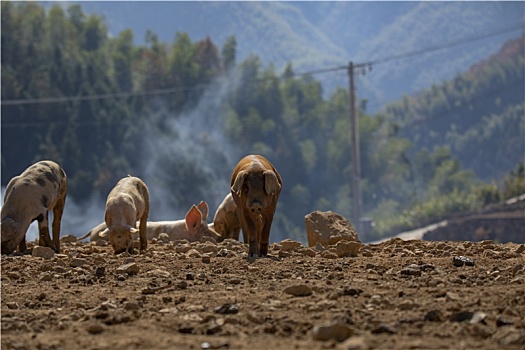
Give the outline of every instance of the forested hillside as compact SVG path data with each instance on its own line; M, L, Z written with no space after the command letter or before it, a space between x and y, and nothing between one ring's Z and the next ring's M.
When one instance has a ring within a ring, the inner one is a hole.
M237 38L231 35L220 48L208 36L195 40L186 33L177 33L172 42L162 41L150 30L145 45L134 44L134 31L128 29L110 37L104 18L83 13L81 5L73 5L65 9L57 5L47 11L36 3L2 2L2 140L2 186L33 162L45 158L53 159L63 166L69 176L69 205L95 202L101 222L105 198L118 179L129 174L142 177L149 186L152 199L151 220L180 219L192 204L207 200L213 213L229 189L229 177L236 162L247 153L261 153L272 161L283 177L283 187L271 238L273 242L288 237L304 241L304 216L314 210L332 210L346 217L351 218L351 179L350 126L348 118L348 91L341 87L325 98L321 82L308 75L295 76L292 64L283 70L262 63L258 56L252 55L241 61L237 58ZM517 44L509 43L504 52L454 79L389 106L383 114L369 116L363 108L359 112L364 210L378 223L374 231L361 237L367 239L446 216L450 212L479 206L523 190L523 166L517 165L524 148L508 150L523 133L523 85L513 83L523 75L523 49L509 50ZM509 86L509 94L491 95L490 100L479 97L492 91L493 84L498 89ZM494 171L488 178L476 173L493 161ZM79 234L90 227L70 227L65 229ZM454 119L440 118L443 112L454 110ZM498 159L486 158L483 152L492 152ZM506 151L513 156L500 159ZM470 112L452 108L463 106ZM486 185L480 179L494 180Z
M79 1L85 12L104 16L112 37L128 28L134 31L134 44L144 44L148 29L155 32L161 41L172 42L176 32L186 32L193 38L210 37L216 45L223 46L232 34L237 38L237 57L243 61L253 54L259 57L263 66L274 65L280 72L291 61L298 73L346 64L351 60L358 63L377 61L373 73L358 81L362 97L369 99L368 110L376 112L387 102L400 98L403 92L411 93L425 88L433 83L450 78L497 50L505 40L516 37L523 26L525 6L524 2L514 1L458 2L396 1L150 1ZM322 83L326 98L339 86L346 86L346 74L333 73L315 76ZM47 8L57 4L65 7L72 2L41 1ZM414 56L403 56L414 51L421 52ZM426 50L437 46L442 48L435 51ZM384 61L398 56L404 58ZM461 45L452 45L460 40Z

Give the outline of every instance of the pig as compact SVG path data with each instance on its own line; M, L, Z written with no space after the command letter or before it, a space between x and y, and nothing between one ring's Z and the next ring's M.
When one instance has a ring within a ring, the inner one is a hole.
M208 213L208 206L206 202L202 201L198 206L193 205L187 213L184 220L170 221L147 221L147 239L150 240L157 237L162 233L167 233L170 240L186 239L192 242L201 240L203 236L211 237L218 241L221 236L213 230L213 227L208 227L206 220ZM77 240L81 240L90 237L91 242L100 239L107 239L107 237L100 237L100 233L106 229L107 225L103 222L92 229ZM136 238L136 233L132 238Z
M213 221L211 225L216 232L220 235L219 242L223 241L225 239L229 238L239 240L239 236L241 228L239 219L237 215L237 209L231 193L228 193L222 202L219 206L215 214ZM243 238L245 243L247 243L247 238L243 231Z
M132 235L138 232L140 241L140 251L143 252L147 250L147 240L146 236L147 220L149 213L149 192L145 183L139 178L127 175L128 177L121 179L111 191L108 196L106 203L105 214L105 219L106 229L99 234L101 238L107 236L115 254L119 254L125 252L134 253ZM136 229L136 221L139 220L139 230Z
M243 233L246 237L248 242L249 248L248 257L267 256L268 250L270 230L282 186L282 180L279 174L273 165L267 159L260 155L248 155L240 160L234 169L231 178L231 193L237 209L237 213Z
M219 242L220 235L205 222L208 214L208 204L202 200L198 206L193 205L187 213L184 220L152 222L148 222L148 239L157 238L162 233L166 233L171 241L186 239L191 242L199 241L204 237L210 237Z
M44 160L31 165L21 174L12 178L7 185L3 205L1 209L1 254L12 254L18 245L19 252L26 252L26 246L25 236L30 225L34 220L38 220L39 244L50 248L59 254L60 250L60 236L61 220L64 210L67 191L67 176L63 169L56 163L50 160ZM52 226L53 240L51 240L48 224L48 214L51 209L53 213L53 219Z

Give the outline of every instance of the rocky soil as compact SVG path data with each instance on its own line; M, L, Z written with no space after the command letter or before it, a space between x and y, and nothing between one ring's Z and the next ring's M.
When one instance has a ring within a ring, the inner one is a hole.
M525 246L521 244L497 244L487 240L480 243L391 239L379 244L364 245L354 258L340 246L307 248L297 242L285 241L271 246L269 258L246 259L246 245L230 240L217 244L210 242L151 242L146 254L113 256L110 246L76 242L62 243L62 254L51 254L44 248L33 248L33 255L1 256L1 349L318 349L525 349Z

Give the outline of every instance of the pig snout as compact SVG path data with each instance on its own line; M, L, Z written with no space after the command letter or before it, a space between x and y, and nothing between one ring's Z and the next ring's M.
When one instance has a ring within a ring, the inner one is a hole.
M260 214L264 208L263 205L263 203L257 200L255 200L250 203L249 207L252 214Z

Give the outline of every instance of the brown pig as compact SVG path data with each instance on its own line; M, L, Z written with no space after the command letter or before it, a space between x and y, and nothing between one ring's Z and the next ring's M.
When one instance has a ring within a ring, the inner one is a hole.
M231 193L237 208L237 213L243 233L247 238L249 246L249 257L266 256L268 252L269 237L272 222L282 185L282 180L279 174L269 160L259 155L249 155L240 160L233 172L231 178Z
M99 234L101 238L108 235L115 254L119 254L125 252L133 253L133 240L132 235L138 232L140 240L140 250L144 252L147 248L146 226L149 213L149 193L146 185L140 178L129 176L120 180L108 195L105 212L105 221L107 228ZM136 221L139 220L139 230L136 229Z
M219 206L215 214L213 221L213 229L220 235L219 242L225 239L229 238L239 240L239 235L241 228L239 219L237 215L237 209L231 193L227 195ZM247 243L248 242L244 232L243 233L244 242Z
M38 162L26 169L22 174L11 179L6 188L4 203L1 209L1 254L11 254L18 247L20 252L24 252L26 248L25 235L32 221L37 220L39 232L39 244L50 248L59 254L60 250L60 232L61 220L65 204L67 189L67 178L63 169L53 161L48 160ZM53 210L53 220L52 225L53 241L50 236L48 224L48 214L49 210Z

